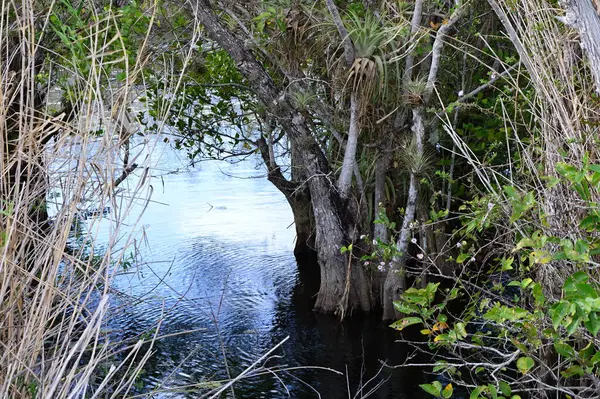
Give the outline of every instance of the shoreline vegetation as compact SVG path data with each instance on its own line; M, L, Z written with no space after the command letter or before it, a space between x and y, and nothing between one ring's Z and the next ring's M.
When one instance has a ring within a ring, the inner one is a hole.
M433 371L430 383L420 385L425 393L437 398L599 397L600 387L600 240L600 146L600 13L594 0L471 0L444 2L369 0L252 0L245 2L146 0L0 0L0 398L146 397L153 394L138 384L161 332L161 321L140 336L119 343L106 330L115 276L135 266L135 241L140 229L136 204L152 201L151 156L157 140L165 140L193 164L206 159L234 162L259 155L268 179L285 196L294 216L296 258L316 260L308 266L320 284L313 311L351 320L359 313L377 314L395 330L420 330L422 342L408 342L433 361L392 365ZM285 339L236 376L223 361L229 380L197 383L200 397L235 396L235 386L249 376L285 370L264 368L261 362L281 347ZM98 222L104 216L110 220L108 244L97 247ZM349 397L364 398L376 394L376 388L349 393Z

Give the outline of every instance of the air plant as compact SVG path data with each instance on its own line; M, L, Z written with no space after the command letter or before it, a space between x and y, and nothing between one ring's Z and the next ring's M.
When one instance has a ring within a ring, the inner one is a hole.
M375 96L381 98L385 97L389 76L389 67L397 61L390 62L391 57L397 52L396 45L400 37L404 36L405 24L389 24L384 16L376 16L373 12L368 12L362 17L350 11L347 24L349 35L355 50L355 59L351 67L346 81L346 85L351 82L351 89L356 92L360 91L363 98L371 98Z
M423 96L425 92L426 88L427 81L425 77L419 76L415 78L408 81L404 91L403 97L405 104L420 104L423 100Z

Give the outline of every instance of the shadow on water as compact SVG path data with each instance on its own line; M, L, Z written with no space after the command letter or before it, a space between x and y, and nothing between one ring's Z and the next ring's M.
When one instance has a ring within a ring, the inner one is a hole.
M146 392L160 386L171 389L178 386L228 378L224 366L222 344L233 376L237 374L272 347L289 335L288 341L265 366L299 368L289 372L283 371L243 380L235 386L236 398L348 398L348 383L353 398L362 381L365 394L381 381L385 382L371 398L415 398L424 397L418 385L426 381L421 370L382 368L382 362L392 365L401 364L412 351L405 345L395 342L401 336L379 320L378 316L356 315L342 323L334 317L316 314L312 310L318 288L318 277L314 273L314 265L296 268L293 262L284 268L268 267L260 289L246 287L249 276L228 274L226 286L205 271L192 277L183 298L149 300L135 307L128 306L113 321L125 328L126 335L132 335L149 328L156 317L164 316L162 335L192 330L198 331L161 340L155 345L155 353L146 367L143 377ZM190 245L190 251L203 263L217 269L224 268L224 258L217 254L204 253L201 245ZM271 266L279 262L290 262L289 258L271 257L264 255L260 263ZM192 393L160 394L155 397L179 397L194 398L198 394ZM348 375L340 375L322 368L329 368ZM252 276L254 284L260 276ZM200 292L208 294L203 296L193 295ZM240 256L238 260L243 263L244 257ZM230 257L226 264L231 265Z

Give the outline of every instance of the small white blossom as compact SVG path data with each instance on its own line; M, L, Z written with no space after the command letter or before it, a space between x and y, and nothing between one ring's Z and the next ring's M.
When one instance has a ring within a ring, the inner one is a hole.
M460 242L459 241L456 245L457 248L461 248L462 247L462 243Z
M417 254L417 258L421 260L422 258L423 260L424 255L422 253L418 253L420 254Z
M458 93L458 96L461 97L464 95L464 91L462 90L461 89Z
M487 206L489 211L490 210L494 207L494 205L492 202L488 202Z
M496 79L498 75L494 72L494 73L491 74L491 79Z
M365 236L364 234L360 236L360 240L364 240L366 238L366 234Z
M369 266L370 264L370 262L369 261L365 261L364 264L364 266Z
M411 241L411 243L416 244L417 244L417 239L416 238L412 238Z
M377 245L378 244L376 239L374 239L372 243L374 244L372 245Z
M385 266L381 265L380 266L379 264L378 269L380 272L384 272L385 270Z
M409 229L410 227L411 229L414 227L414 223L411 222L409 225Z
M385 262L380 262L380 266L384 267L386 264Z
M475 258L473 257L472 257L469 262L475 262Z

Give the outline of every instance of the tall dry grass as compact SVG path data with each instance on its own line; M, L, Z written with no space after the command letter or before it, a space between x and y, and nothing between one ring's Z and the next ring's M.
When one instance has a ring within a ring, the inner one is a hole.
M126 124L127 108L134 93L133 82L143 63L141 50L137 62L125 69L127 78L116 87L105 86L108 61L103 54L105 43L104 28L115 22L110 17L96 22L87 32L94 32L83 41L88 47L91 67L85 75L67 58L54 53L45 40L49 33L48 17L56 3L41 4L33 0L1 0L0 5L0 398L19 398L123 397L130 389L149 354L153 339L128 342L113 342L105 330L111 303L111 283L135 236L136 215L132 215L134 201L149 197L144 174L147 169L144 158L135 159L141 150L124 150L133 131ZM76 102L62 113L52 109L53 85L39 81L39 73L48 72L50 82L54 72L68 76ZM101 229L98 216L81 223L82 211L90 206L100 210L110 206L111 212L103 223L105 245L101 252L94 244ZM124 176L123 171L141 174L129 191L129 198L119 195L116 183ZM105 119L103 135L94 134L101 119ZM73 225L79 225L78 240L73 240Z
M594 82L592 70L581 47L577 32L561 23L557 17L565 12L554 3L544 0L529 0L517 2L502 0L488 0L499 18L507 35L514 45L527 72L533 92L529 109L519 115L506 115L505 120L514 127L523 126L530 132L530 144L524 145L515 137L510 140L516 140L515 150L520 152L525 160L523 173L532 178L528 190L534 189L540 199L547 223L539 226L549 235L574 239L587 235L578 229L579 223L586 211L584 204L573 189L562 184L549 188L541 176L558 178L556 167L559 161L582 167L586 156L593 163L600 162L600 148L597 144L600 118L599 100L594 96ZM564 279L574 271L567 264L551 262L538 268L537 280L551 292L559 292Z
M457 153L467 161L488 193L500 198L504 195L498 188L504 185L517 186L524 192L533 191L539 203L542 217L524 222L535 227L547 235L575 240L587 236L578 226L586 212L586 204L570 186L563 184L549 185L550 179L559 177L556 166L562 162L582 167L586 156L592 164L600 162L600 148L597 144L600 131L600 103L594 93L593 74L581 48L577 32L561 23L557 17L565 11L545 0L528 0L516 2L505 0L487 0L501 24L500 32L511 41L518 55L519 65L508 66L501 57L497 58L502 85L510 86L515 103L498 105L496 112L504 121L510 160L507 168L510 172L509 177L484 165L469 148L468 144L456 133L450 118L443 120L444 128L453 140ZM536 278L551 296L558 295L566 277L573 273L573 265L567 262L552 262L536 266ZM506 227L507 236L513 237L514 231L522 233L518 222ZM505 243L514 246L515 242ZM487 46L493 52L497 50Z

